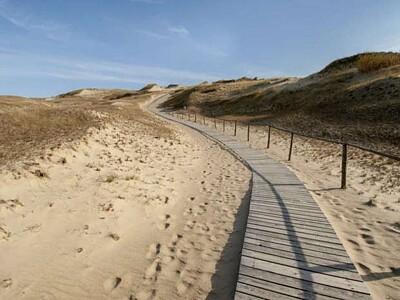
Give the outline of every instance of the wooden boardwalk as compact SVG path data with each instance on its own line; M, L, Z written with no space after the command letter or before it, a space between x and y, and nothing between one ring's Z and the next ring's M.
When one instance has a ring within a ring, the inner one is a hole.
M253 174L252 192L236 290L235 299L371 299L368 291L345 250L325 216L300 180L285 166L246 144L203 125L176 118L164 113L160 113L164 117L196 129L212 139L218 141L239 158L248 165Z

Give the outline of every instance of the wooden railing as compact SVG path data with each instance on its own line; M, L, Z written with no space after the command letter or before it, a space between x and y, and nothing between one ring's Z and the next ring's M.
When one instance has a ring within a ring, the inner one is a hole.
M246 136L248 143L250 140L250 126L259 127L268 127L267 142L267 149L271 148L270 147L271 135L271 128L280 131L290 133L290 140L288 157L288 161L290 161L292 156L294 136L296 135L329 143L337 144L342 146L341 178L341 188L345 190L347 183L346 181L347 177L347 172L348 150L349 146L355 148L397 161L400 161L400 157L396 156L386 153L355 144L341 141L327 139L313 136L293 131L283 128L275 126L269 125L253 125L236 121L237 120L228 120L220 118L210 118L202 115L202 120L204 125L207 125L206 121L211 119L214 124L214 128L217 129L217 121L222 122L222 129L224 133L225 131L227 122L233 124L233 135L236 136L237 132L238 125L247 126L247 136ZM199 115L195 112L191 113L190 111L175 111L173 112L167 112L170 114L182 119L186 119L191 122L193 117L194 122L199 122Z

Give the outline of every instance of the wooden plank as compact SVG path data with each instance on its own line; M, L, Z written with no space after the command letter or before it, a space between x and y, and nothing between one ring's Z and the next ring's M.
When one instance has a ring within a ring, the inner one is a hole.
M283 275L309 281L334 287L340 288L345 290L354 291L362 293L368 293L363 283L343 278L340 278L323 274L286 266L278 264L249 257L242 255L241 264L248 267L260 270L264 270Z
M293 216L291 215L298 216L307 217L312 219L316 219L326 221L326 217L320 212L316 212L305 210L296 209L292 209L289 207L283 204L278 204L274 205L265 203L251 203L251 207L254 209L261 209L269 212L270 211L277 211L287 216Z
M259 293L260 290L275 291L283 294L282 297L286 297L283 299L289 299L293 298L298 299L303 299L326 300L331 300L332 297L317 294L313 291L309 291L304 289L301 289L297 287L295 288L278 283L262 280L248 276L240 274L238 280L239 283L253 287L257 288Z
M291 208L295 210L303 211L316 214L325 217L324 213L319 209L312 206L316 206L316 203L302 201L298 199L292 201L290 200L282 200L282 196L279 200L277 197L278 196L271 192L271 195L268 195L266 191L262 196L256 196L252 195L251 199L254 200L253 204L257 205L272 206L270 207ZM302 205L302 208L298 207Z
M279 217L271 215L264 215L252 212L254 213L250 214L249 213L249 218L256 218L261 221L266 222L287 224L288 226L292 226L296 228L309 228L314 230L317 231L328 233L336 234L332 227L323 224L304 222L303 220L299 220L290 218L291 219L287 221L281 217Z
M326 219L325 220L321 218L315 218L297 214L286 214L281 212L283 211L275 210L268 210L268 211L259 207L256 207L250 203L250 213L252 212L269 215L270 214L277 215L287 219L293 219L291 218L304 220L305 222L309 221L327 225L329 226L330 225Z
M301 199L291 200L287 198L285 198L285 205L292 208L296 208L301 207L304 209L308 209L314 211L316 211L322 214L324 213L318 208L320 207L316 207L316 204L309 201L302 201ZM251 198L253 203L257 204L258 203L263 204L261 203L272 204L279 204L279 203L274 196L262 197L257 197L253 195L252 196Z
M254 286L242 283L243 282L238 282L236 287L237 291L253 295L262 299L286 300L291 299L297 299L299 298L292 297L276 292L264 289Z
M251 223L247 223L247 228L270 233L269 232L287 235L292 237L295 238L301 237L310 240L321 242L325 242L331 244L343 246L337 238L331 238L319 236L314 235L311 231L310 233L292 232L284 229L280 229L271 227L267 227L260 225L255 225Z
M324 284L320 284L310 281L304 280L297 278L283 275L263 270L255 269L242 265L240 269L239 281L241 276L245 276L250 277L261 280L261 282L267 281L277 283L282 285L287 286L301 290L312 292L317 295L323 295L337 299L347 299L361 300L370 299L367 294L341 289L336 287L332 287Z
M328 265L324 265L324 261L320 264L315 264L311 261L312 259L307 257L307 262L304 255L294 254L291 258L280 256L276 256L252 250L246 249L242 249L242 255L253 258L259 260L275 263L286 266L309 271L315 273L319 273L340 278L343 278L355 281L362 281L360 276L356 273L333 268ZM331 264L333 262L328 262Z
M298 225L294 226L292 223L281 221L283 222L275 221L271 221L264 219L257 218L252 216L249 216L248 221L249 224L259 225L264 226L270 228L274 228L283 230L287 230L288 232L299 233L310 233L314 234L318 236L337 239L337 237L335 233L329 232L317 231L314 227L310 227L306 225Z
M336 250L336 252L342 253L343 256L347 256L347 253L343 247L339 245L334 245L316 240L312 240L300 237L294 237L283 234L254 230L250 228L246 229L245 237L253 238L262 241L270 241L272 238L290 241L294 245L301 247L307 247L308 245L312 245L328 249L325 251L332 250Z
M259 297L258 297L243 293L239 291L236 291L235 296L235 300L255 300L264 299Z
M254 210L250 210L249 216L250 215L261 215L267 217L275 218L279 218L285 221L293 221L300 222L304 223L315 224L316 228L321 227L325 228L329 228L330 224L325 221L322 221L305 219L302 217L296 217L292 216L286 217L288 216L282 216L282 214L277 213L273 212L269 212Z
M313 253L304 249L299 248L287 247L275 247L267 247L245 242L242 249L263 253L277 257L283 257L288 258L294 260L299 260L322 266L328 266L335 269L339 269L358 274L352 262L347 261L347 262L338 261L336 256L333 255L329 256L325 254L317 252ZM360 279L359 275L357 279Z

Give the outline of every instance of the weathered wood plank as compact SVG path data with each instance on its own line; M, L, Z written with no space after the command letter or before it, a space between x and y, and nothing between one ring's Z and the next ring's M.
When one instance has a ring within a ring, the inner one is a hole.
M261 294L259 290L275 291L283 294L282 297L286 297L283 299L289 299L293 298L300 299L329 300L333 297L317 294L313 290L309 291L304 289L299 288L298 286L294 287L284 285L281 283L277 283L259 279L241 274L239 274L238 282L244 285L248 285L257 288L257 292Z
M240 269L239 281L241 276L245 276L250 277L261 280L261 282L265 281L277 283L285 286L289 286L297 289L311 292L317 295L323 295L337 299L350 299L359 300L370 299L365 293L360 293L352 291L342 289L323 284L319 284L314 282L300 279L295 277L287 276L264 270L255 269L242 265Z
M276 292L264 289L244 283L240 282L238 282L236 287L237 291L256 296L262 299L273 299L280 300L287 299L285 300L292 299L299 299L294 297L289 296Z
M256 240L260 242L274 242L280 244L287 244L293 247L295 247L313 250L319 251L323 253L329 253L334 255L348 257L347 253L344 248L340 247L332 248L330 244L320 243L322 242L311 241L303 239L295 239L283 234L278 234L270 233L267 235L264 233L260 234L259 232L251 230L252 229L247 229L245 234L245 238L250 238Z
M237 300L254 300L265 299L263 298L258 297L243 293L237 290L236 289L235 298Z
M320 209L315 207L315 203L312 203L308 201L302 201L301 199L289 200L285 199L285 205L293 209L298 208L305 208L311 211L322 213ZM251 198L253 203L258 204L267 204L271 205L275 204L279 204L275 198L275 197L268 196L270 197L263 196L265 197L251 195L253 196Z
M266 216L267 217L271 216L272 217L279 218L286 221L286 220L295 221L312 224L315 224L315 226L326 227L330 227L329 223L326 221L320 221L312 219L304 219L306 218L300 216L298 217L294 216L290 216L288 217L283 215L278 212L274 212L272 211L266 212L265 210L259 211L261 210L250 209L250 210L249 214L253 215L257 214Z
M286 230L290 232L297 233L309 233L314 234L318 236L336 239L337 241L337 237L336 234L331 232L317 231L315 227L312 227L304 225L295 225L291 222L275 222L259 218L257 218L251 215L248 219L248 223L250 224L268 227L271 228Z
M314 240L320 242L325 242L330 244L341 245L340 241L336 238L332 238L314 235L311 233L307 233L295 232L283 229L281 229L259 225L255 225L251 223L247 223L247 228L253 229L266 232L270 232L282 234L285 234L292 237L296 238L300 237L305 238L309 240Z
M351 260L347 256L339 255L336 253L330 253L329 249L317 247L313 245L309 245L309 247L298 247L294 245L288 241L280 240L276 241L277 240L272 239L268 242L254 239L246 237L244 241L244 249L248 245L253 245L261 247L265 251L285 251L295 253L304 253L308 257L312 257L319 258L335 262L352 264Z
M324 274L309 271L287 266L282 265L275 263L252 258L242 255L241 263L246 266L252 268L260 270L264 270L283 275L296 278L313 282L330 286L340 288L345 290L354 291L367 294L367 290L362 282L331 276Z
M306 244L310 245L315 245L320 247L324 247L330 249L340 250L343 254L347 256L347 252L345 250L342 245L336 244L332 244L328 242L320 241L303 237L296 236L292 236L288 235L283 232L277 233L273 232L261 231L247 226L245 236L254 238L263 241L268 241L272 238L276 238L286 240L288 240L295 245L302 247Z
M323 225L307 222L306 224L304 221L290 218L290 223L281 217L274 216L270 215L264 215L256 213L252 212L254 213L249 214L249 219L252 218L260 220L262 222L278 224L284 224L288 226L288 227L301 228L327 233L336 235L336 234L332 228L327 226L328 225Z
M276 256L277 257L283 257L288 258L294 260L300 260L311 263L323 266L325 265L330 267L344 270L358 274L354 266L351 262L347 261L347 262L338 261L336 257L332 255L330 256L322 254L318 252L313 253L304 249L298 248L294 249L290 247L273 247L273 245L270 247L266 247L263 245L259 245L251 243L244 242L243 249L267 254Z
M242 251L242 255L267 262L271 262L277 264L309 271L315 273L319 273L346 279L357 281L362 281L358 273L342 270L335 268L330 267L333 263L329 261L327 265L325 261L318 261L321 262L317 264L313 263L313 260L317 260L297 253L290 256L288 252L283 258L283 255L278 256L260 252L251 250L244 248ZM337 266L347 266L347 264L338 263L340 264L335 264Z
M274 211L282 214L288 217L293 216L301 217L304 218L308 218L312 220L317 220L326 221L326 217L323 214L309 211L290 209L291 208L283 205L284 204L278 205L271 205L256 203L251 203L251 209L255 210L259 210L268 211L266 212Z

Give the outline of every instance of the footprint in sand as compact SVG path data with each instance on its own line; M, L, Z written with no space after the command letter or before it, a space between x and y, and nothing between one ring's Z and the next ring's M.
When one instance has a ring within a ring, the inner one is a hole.
M11 232L6 230L4 227L0 227L0 237L1 235L2 239L7 240L9 240L9 239L11 236Z
M198 205L200 206L196 206L193 208L193 212L194 216L200 216L207 212L206 206L204 205Z
M29 226L24 229L24 233L26 231L36 232L35 233L40 231L41 229L41 224L36 224Z
M192 208L188 208L188 210L187 208L183 214L184 216L188 216L193 214L193 209Z
M388 231L395 232L400 234L400 222L397 222L392 224L388 227Z
M215 259L215 252L209 251L210 250L206 250L201 254L201 258L205 261L214 261Z
M373 236L366 234L361 234L362 239L368 244L371 245L375 244L375 240L374 240Z
M146 285L150 285L154 282L157 281L158 274L160 273L162 269L161 267L161 263L159 258L156 258L153 262L147 269L144 276L144 281L142 282Z
M110 292L119 286L122 280L120 277L110 277L103 282L103 286L105 291Z
M171 215L167 214L161 217L162 222L158 227L162 230L166 230L170 228L171 224Z
M362 270L363 273L367 274L371 273L371 272L370 268L365 265L361 263L357 263L358 267Z
M186 231L194 230L193 229L196 223L196 221L189 220L185 225L183 230Z
M159 243L155 244L151 244L147 253L146 256L147 259L152 260L156 258L160 253L161 249L161 244Z
M179 241L183 238L183 235L179 234L174 234L172 238L171 237L171 241L170 246L173 247L177 245Z
M206 224L197 223L195 226L195 230L196 232L201 234L205 234L209 232L210 232L210 227Z
M2 282L1 286L4 288L8 288L9 287L13 284L13 280L10 278L6 279L5 278Z
M176 286L177 290L180 295L185 294L189 289L193 287L194 283L197 281L197 277L198 277L196 273L188 270L184 270L180 272L179 276L179 280Z
M156 294L156 290L152 289L154 290L146 291L139 291L135 298L132 294L129 299L130 300L148 300L154 298Z

